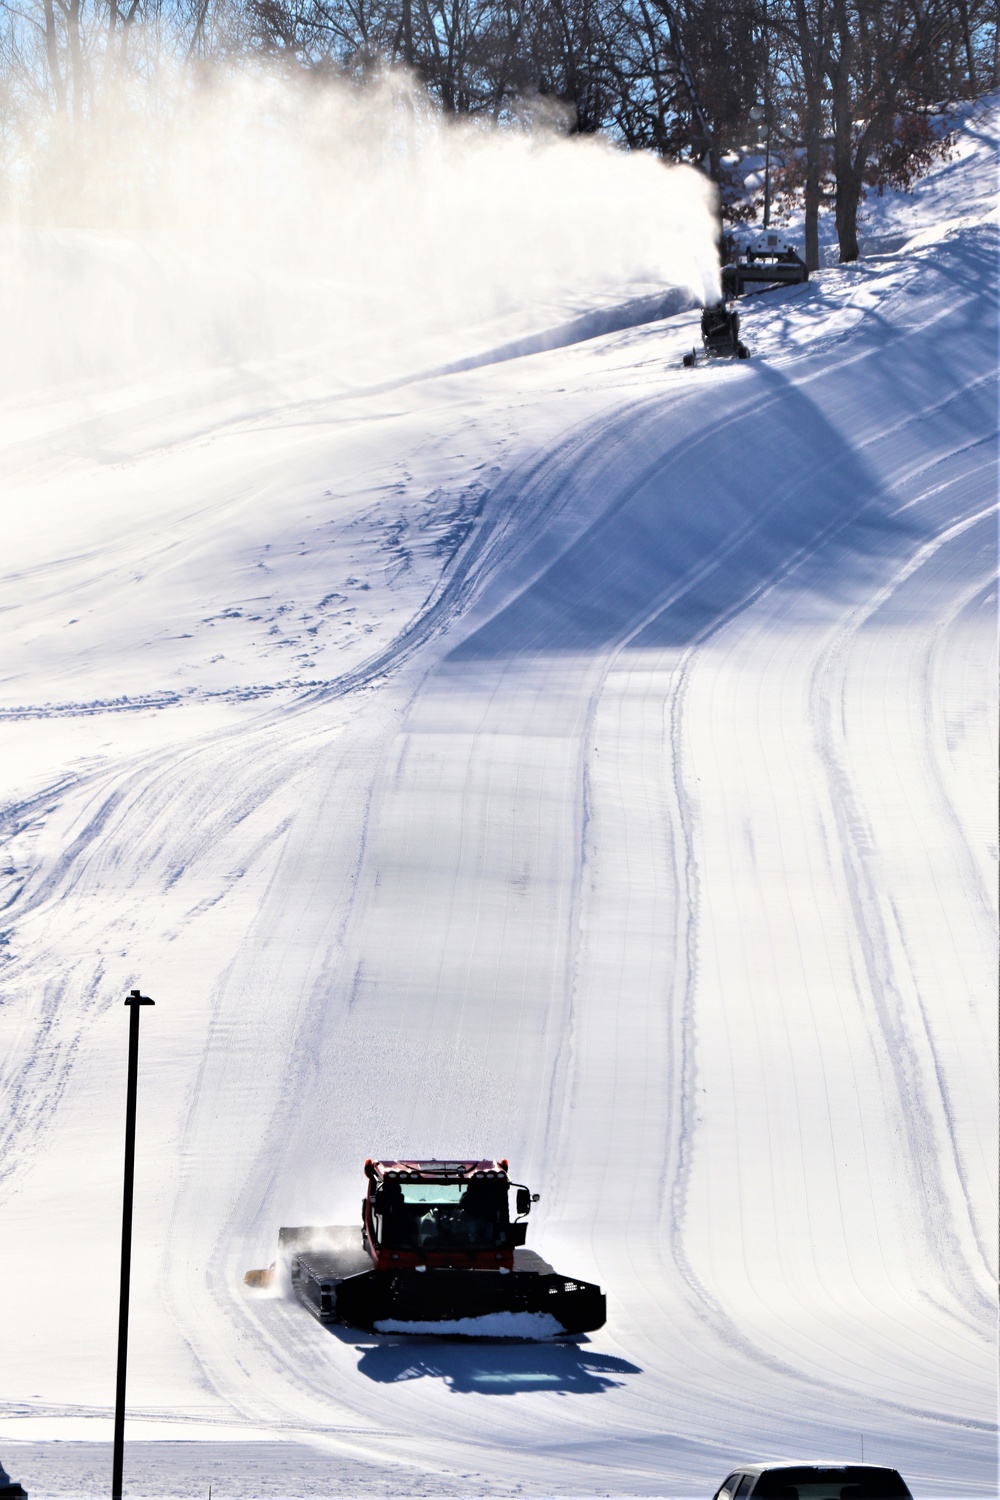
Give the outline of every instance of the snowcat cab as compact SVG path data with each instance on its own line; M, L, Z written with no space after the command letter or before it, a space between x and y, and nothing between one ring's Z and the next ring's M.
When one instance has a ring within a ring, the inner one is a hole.
M524 1249L527 1216L538 1195L510 1180L507 1160L369 1160L364 1165L368 1181L360 1226L290 1227L279 1230L279 1261L267 1270L246 1272L244 1281L252 1287L269 1286L284 1272L301 1300L321 1321L341 1323L376 1333L436 1334L454 1337L560 1338L601 1328L606 1318L605 1296L597 1286L560 1275L534 1252Z
M757 285L761 291L777 286L802 283L808 280L809 274L806 264L791 241L781 231L765 230L754 240L747 245L742 255L722 268L722 282L724 295L731 298L741 296L748 285Z
M388 1270L417 1265L512 1270L514 1248L525 1243L526 1225L519 1220L529 1212L532 1199L527 1187L509 1184L506 1160L471 1163L447 1162L368 1162L364 1165L370 1184L362 1206L363 1239L377 1270ZM510 1218L510 1187L516 1186L515 1219Z
M748 264L762 263L774 267L786 267L807 273L802 279L807 279L808 272L792 241L779 231L766 230L747 246L745 254Z

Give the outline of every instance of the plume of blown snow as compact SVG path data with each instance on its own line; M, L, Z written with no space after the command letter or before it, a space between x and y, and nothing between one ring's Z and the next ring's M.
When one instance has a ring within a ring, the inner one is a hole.
M702 175L594 138L568 137L550 129L505 128L444 120L408 80L390 75L370 87L296 81L261 73L235 78L175 79L141 101L110 105L70 136L51 123L9 186L0 229L0 303L5 331L3 392L71 383L125 384L144 374L280 361L292 368L320 360L332 386L371 381L468 355L497 339L531 332L593 308L671 287L698 301L718 292L712 188Z

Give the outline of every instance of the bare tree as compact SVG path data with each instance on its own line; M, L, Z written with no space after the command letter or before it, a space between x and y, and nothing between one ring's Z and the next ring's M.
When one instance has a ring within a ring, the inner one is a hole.
M727 178L728 165L754 138L756 107L765 104L783 192L804 200L807 262L818 265L820 212L833 201L842 261L858 256L857 212L866 190L907 183L936 147L931 105L999 83L998 0L0 0L0 133L10 153L29 133L28 120L46 114L75 128L129 80L151 78L162 62L239 67L263 53L290 70L349 78L361 86L385 68L406 67L448 115L484 114L501 123L542 111L578 132L604 131L625 145L701 165L718 182L724 213L735 218L755 211L735 173Z

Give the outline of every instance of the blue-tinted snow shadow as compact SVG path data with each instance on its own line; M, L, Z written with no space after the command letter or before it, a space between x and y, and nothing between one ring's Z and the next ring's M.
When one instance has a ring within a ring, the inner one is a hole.
M982 494L962 495L961 461L956 462L956 499L949 498L946 468L938 474L935 504L903 507L927 486L913 460L923 449L930 465L966 452L994 428L993 395L988 380L970 391L970 374L995 368L996 317L984 295L994 275L994 237L972 231L926 262L919 279L921 292L938 298L946 312L935 327L907 327L907 318L888 323L873 311L833 349L788 368L761 361L723 371L694 372L680 407L676 390L639 414L633 409L599 435L591 449L570 457L558 482L572 491L595 486L602 500L589 527L544 566L531 582L458 645L448 659L455 664L554 653L587 655L626 641L637 647L682 647L704 638L794 567L799 595L843 599L870 588L957 514L982 504ZM617 472L598 457L601 443L608 451L632 448ZM528 506L535 500L529 479L520 500Z
M429 373L435 377L451 375L488 365L555 350L663 320L692 309L698 305L689 293L680 289L672 288L661 292L633 299L615 306L583 313L558 325L524 336L483 352L440 367Z
M553 1344L475 1341L465 1343L410 1339L403 1341L380 1341L362 1348L357 1371L375 1382L389 1384L423 1378L439 1379L453 1392L507 1395L533 1391L553 1391L565 1394L598 1394L625 1383L625 1377L642 1373L640 1368L626 1360L595 1351L586 1344L571 1343Z

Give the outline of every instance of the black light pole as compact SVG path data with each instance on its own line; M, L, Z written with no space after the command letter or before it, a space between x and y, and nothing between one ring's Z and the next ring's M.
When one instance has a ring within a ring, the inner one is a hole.
M153 1005L154 1001L133 990L124 1003L130 1010L123 1199L116 1400L113 1451L113 1500L121 1500L122 1492L124 1428L133 1202L138 1054L140 1006Z

